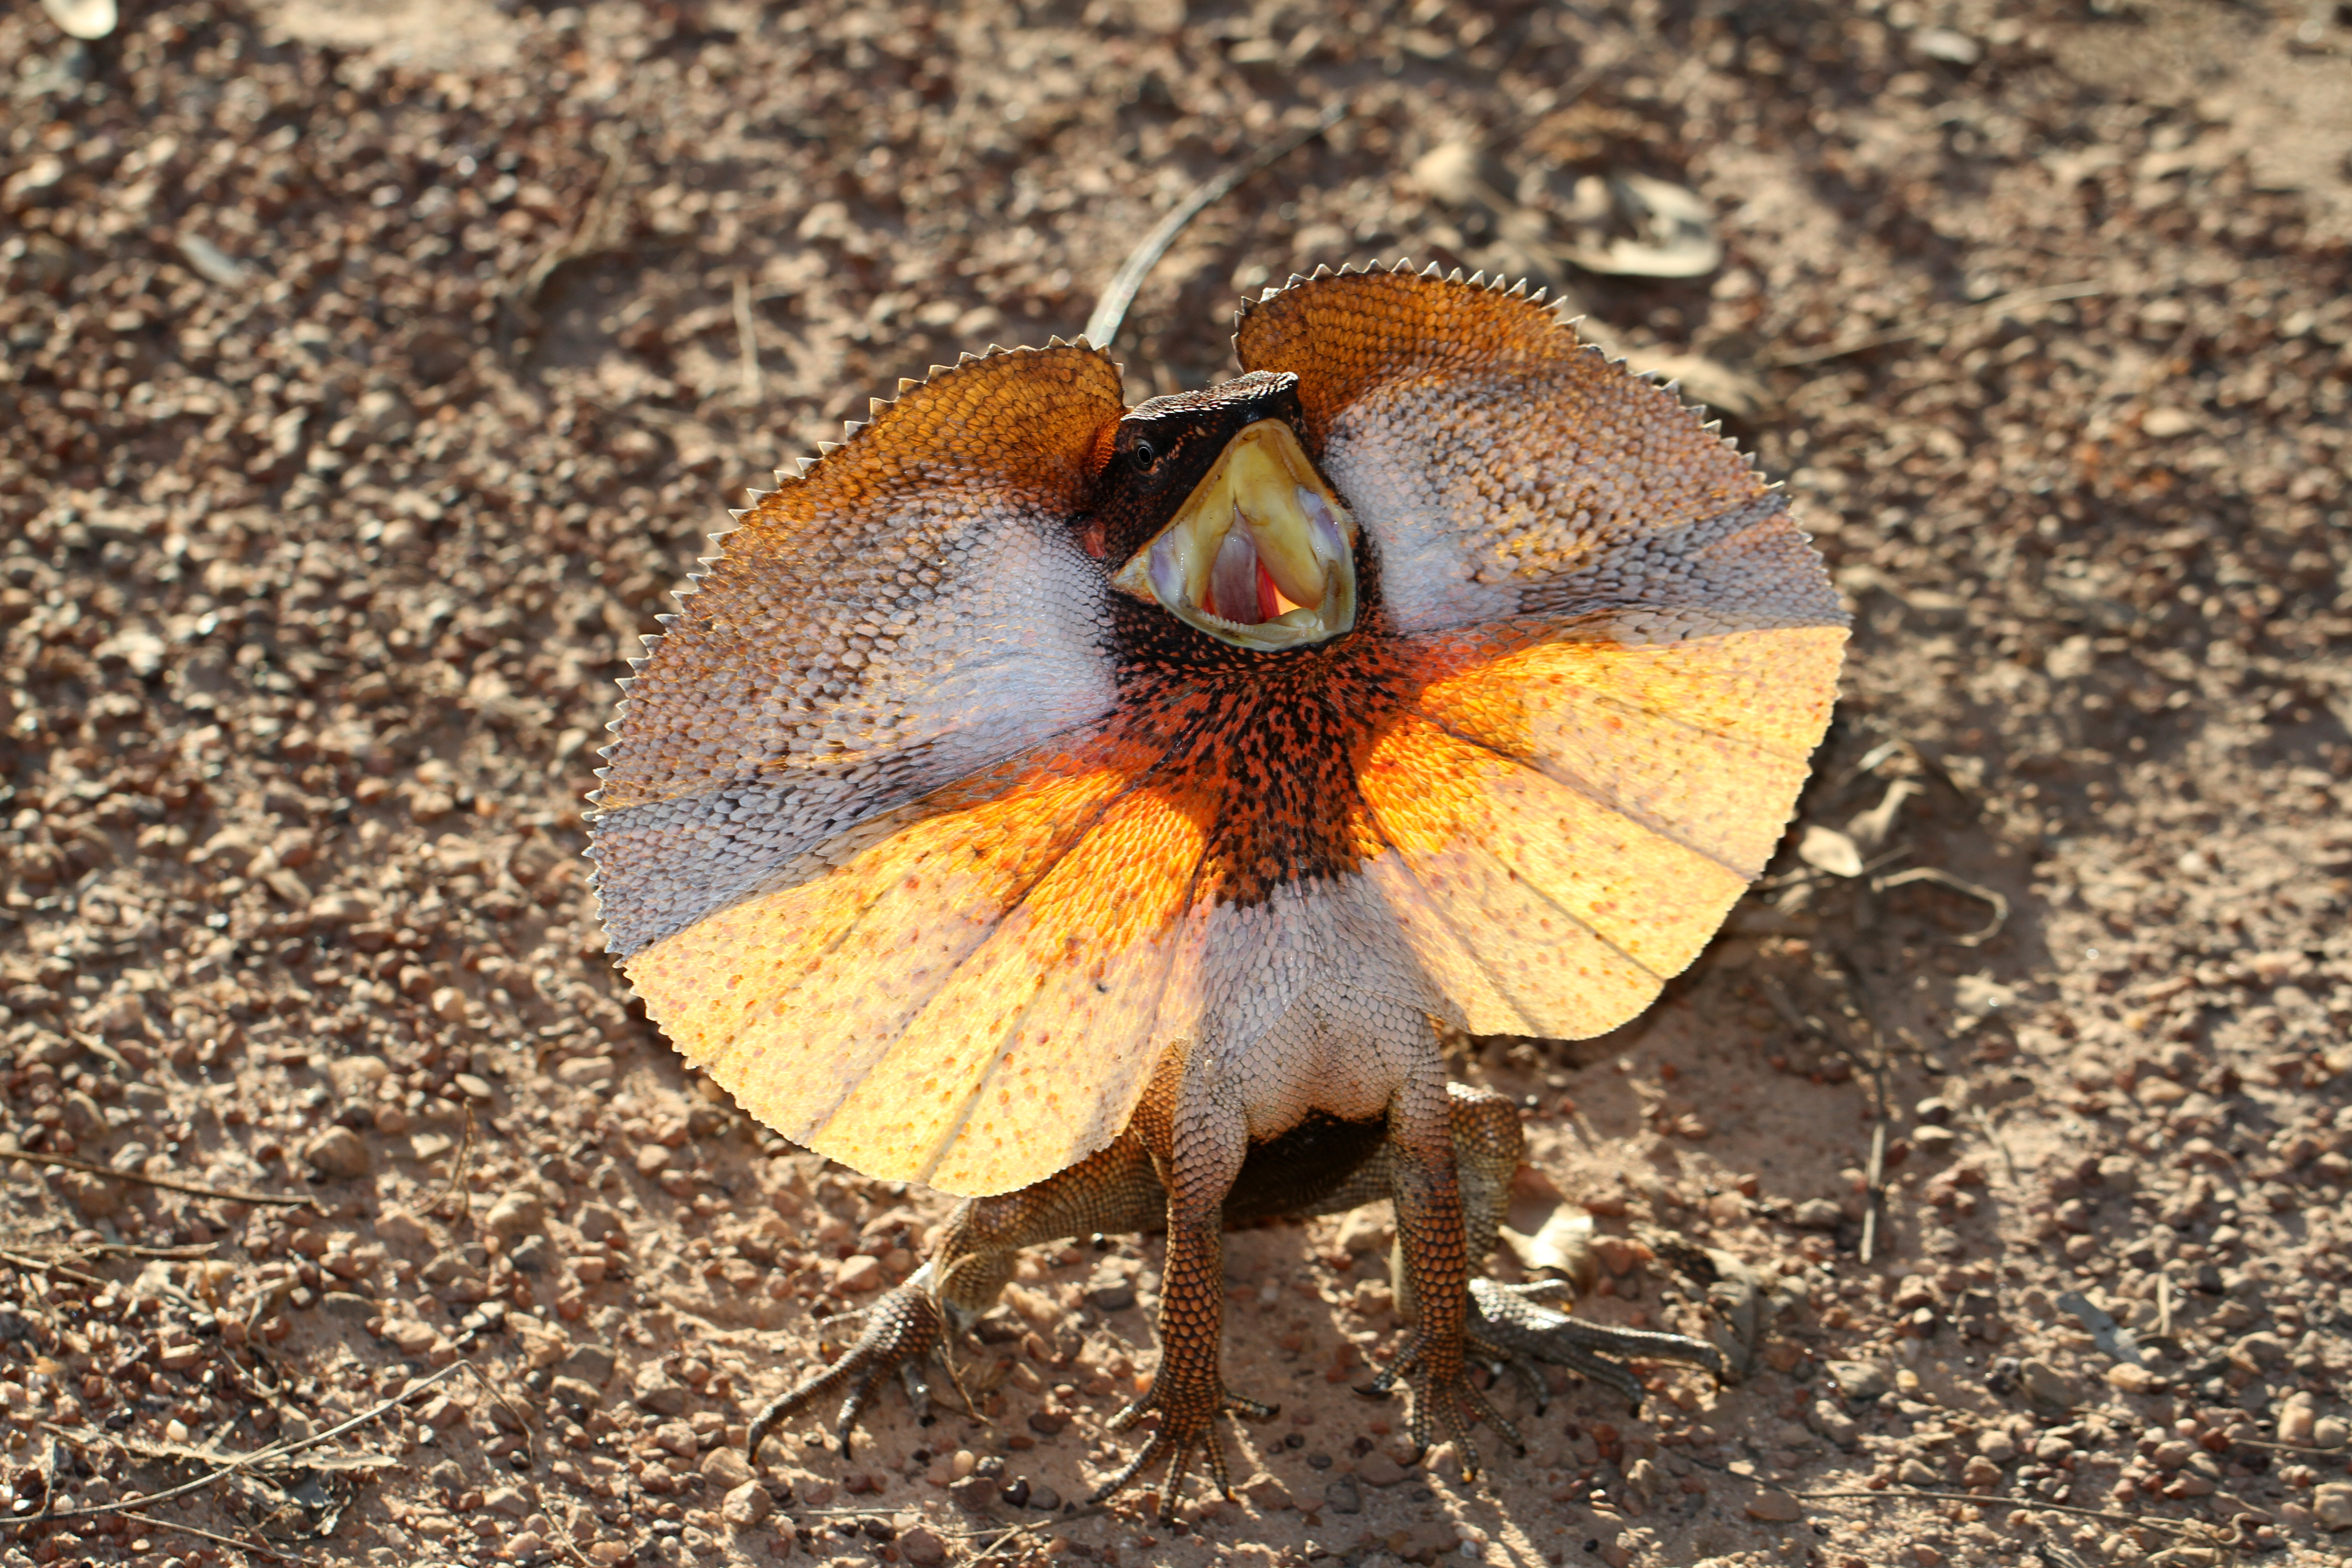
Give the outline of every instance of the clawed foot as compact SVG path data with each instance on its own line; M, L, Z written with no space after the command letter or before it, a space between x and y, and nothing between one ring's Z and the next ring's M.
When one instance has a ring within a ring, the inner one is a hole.
M1481 1279L1471 1280L1471 1309L1465 1328L1472 1354L1514 1372L1532 1393L1538 1415L1545 1407L1549 1389L1534 1363L1546 1363L1567 1367L1621 1393L1637 1413L1646 1394L1641 1382L1622 1362L1626 1359L1659 1360L1700 1366L1722 1381L1727 1371L1723 1353L1711 1343L1682 1335L1590 1323L1540 1304L1540 1298L1567 1289L1563 1281L1543 1280L1515 1286Z
M1218 1415L1231 1413L1264 1421L1278 1414L1279 1408L1226 1392L1217 1377L1170 1379L1165 1366L1150 1390L1118 1413L1108 1425L1112 1431L1125 1431L1147 1414L1158 1412L1160 1422L1132 1458L1089 1496L1088 1505L1104 1502L1165 1458L1170 1467L1158 1500L1158 1516L1164 1521L1172 1519L1183 1481L1196 1458L1205 1458L1210 1473L1222 1496L1233 1498L1229 1466L1215 1426Z
M1468 1379L1468 1366L1457 1346L1442 1349L1434 1337L1418 1331L1402 1354L1362 1392L1375 1397L1385 1396L1402 1377L1412 1392L1408 1432L1416 1448L1423 1453L1438 1440L1454 1444L1465 1479L1476 1479L1482 1461L1470 1432L1481 1418L1503 1436L1517 1452L1525 1453L1525 1445L1516 1426L1502 1415Z
M749 1428L746 1456L755 1461L763 1441L777 1426L814 1402L844 1386L850 1389L838 1412L835 1431L842 1455L849 1455L854 1426L879 1387L895 1371L901 1378L921 1424L929 1426L931 1392L922 1366L943 1337L945 1320L930 1291L928 1268L877 1300L862 1313L867 1324L856 1342L834 1362L766 1406Z

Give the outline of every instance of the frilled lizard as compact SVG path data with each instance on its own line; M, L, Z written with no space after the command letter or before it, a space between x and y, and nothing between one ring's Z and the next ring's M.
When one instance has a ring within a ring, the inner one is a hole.
M1846 617L1782 497L1673 393L1626 374L1525 291L1402 269L1316 274L1244 306L1235 381L1126 407L1113 362L1083 341L970 356L902 395L746 512L635 678L596 804L593 853L607 932L629 980L677 1047L771 1127L856 1169L971 1196L852 1351L763 1415L759 1432L827 1389L851 1386L841 1429L894 1367L916 1387L943 1313L985 1308L1020 1246L1091 1231L1166 1230L1156 1375L1115 1426L1157 1411L1158 1427L1099 1496L1166 1458L1165 1510L1197 1456L1226 1484L1217 1415L1262 1409L1221 1381L1222 1224L1391 1197L1409 1339L1378 1382L1408 1381L1415 1441L1450 1440L1475 1474L1474 1422L1511 1431L1467 1379L1467 1354L1704 1353L1695 1341L1612 1339L1470 1276L1491 1242L1520 1145L1508 1105L1446 1085L1438 1030L1581 1038L1631 1017L1697 953L1778 840L1831 710Z

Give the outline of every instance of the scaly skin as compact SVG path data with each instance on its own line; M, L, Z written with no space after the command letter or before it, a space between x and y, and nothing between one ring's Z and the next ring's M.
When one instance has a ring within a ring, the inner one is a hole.
M1695 1363L1723 1373L1714 1347L1684 1336L1591 1326L1534 1303L1556 1285L1509 1287L1479 1279L1452 1287L1454 1349L1430 1329L1425 1303L1444 1299L1445 1276L1494 1247L1524 1142L1517 1112L1504 1096L1453 1083L1444 1105L1445 1137L1459 1181L1449 1184L1460 1226L1399 1225L1396 1275L1400 1310L1417 1325L1403 1354L1373 1383L1379 1392L1403 1376L1414 1391L1412 1429L1418 1444L1441 1432L1468 1452L1467 1426L1483 1416L1517 1445L1517 1435L1460 1375L1465 1354L1513 1366L1541 1399L1543 1385L1529 1363L1566 1364L1640 1403L1641 1384L1612 1355ZM1087 1235L1160 1232L1172 1206L1139 1127L1095 1157L1026 1190L961 1204L934 1239L922 1268L865 1312L866 1327L854 1346L761 1410L749 1435L753 1458L770 1433L819 1400L846 1388L835 1429L846 1454L857 1420L883 1383L896 1371L920 1411L930 1396L921 1366L944 1342L950 1321L961 1326L987 1311L1011 1276L1018 1249ZM1178 1335L1169 1335L1166 1300L1177 1294L1179 1251L1171 1245L1163 1290L1162 1364L1150 1393L1119 1414L1114 1428L1157 1409L1161 1427L1095 1495L1107 1498L1166 1458L1171 1464L1159 1504L1165 1518L1194 1458L1204 1457L1222 1490L1230 1487L1213 1418L1223 1409L1266 1415L1272 1409L1225 1392L1216 1373L1215 1307L1204 1321L1198 1301L1222 1302L1222 1280L1213 1228L1206 1258L1185 1267L1191 1292ZM1406 1182L1430 1186L1427 1160L1411 1157L1392 1134L1366 1139L1341 1126L1322 1138L1254 1150L1220 1208L1224 1224L1341 1212L1397 1195ZM1463 1237L1454 1247L1428 1246L1429 1230Z
M595 803L596 891L611 945L651 1016L688 1059L785 1137L864 1173L989 1200L934 1279L950 1291L1001 1282L1001 1259L962 1277L969 1254L1068 1232L1131 1198L1169 1238L1156 1378L1121 1424L1155 1412L1159 1425L1112 1487L1166 1461L1165 1507L1197 1457L1223 1482L1218 1413L1255 1409L1221 1382L1222 1234L1268 1155L1328 1121L1379 1131L1292 1184L1342 1187L1376 1142L1398 1224L1397 1282L1414 1330L1380 1384L1409 1383L1416 1439L1451 1441L1475 1474L1471 1427L1495 1415L1466 1380L1473 1318L1541 1356L1568 1342L1532 1305L1471 1286L1496 1200L1462 1170L1436 1031L1586 1038L1623 1023L1695 958L1777 844L1833 700L1846 615L1783 498L1674 395L1611 364L1536 300L1478 280L1387 269L1300 279L1244 307L1235 380L1127 406L1117 366L1084 342L989 353L942 369L746 512L637 671ZM939 1314L902 1299L877 1310L881 1348L939 1334ZM1311 472L1288 496L1262 463L1237 490L1214 489L1237 449ZM1280 611L1273 567L1304 593L1307 558L1325 571L1321 605ZM877 1382L879 1349L821 1379L861 1403Z

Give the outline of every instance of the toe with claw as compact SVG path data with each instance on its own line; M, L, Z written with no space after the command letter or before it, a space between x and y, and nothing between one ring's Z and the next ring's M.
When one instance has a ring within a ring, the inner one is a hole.
M1454 1444L1465 1479L1476 1479L1482 1462L1471 1431L1475 1423L1483 1419L1521 1454L1526 1447L1516 1426L1501 1415L1469 1380L1464 1343L1423 1331L1416 1334L1395 1362L1380 1373L1363 1393L1383 1397L1402 1378L1412 1392L1408 1430L1412 1443L1423 1452L1442 1440Z
M1564 1282L1546 1280L1514 1286L1486 1279L1471 1281L1471 1310L1465 1330L1473 1355L1510 1368L1538 1392L1538 1411L1543 1409L1543 1381L1534 1363L1562 1365L1619 1392L1637 1412L1644 1398L1644 1387L1625 1363L1633 1358L1697 1365L1722 1381L1727 1376L1723 1352L1705 1341L1665 1332L1612 1327L1583 1321L1541 1303L1541 1298L1564 1290Z
M843 1456L849 1455L855 1426L881 1385L895 1373L902 1379L921 1424L929 1424L930 1390L923 1364L943 1340L946 1323L942 1308L931 1291L928 1266L863 1311L866 1326L856 1342L835 1359L762 1409L748 1431L747 1454L755 1460L763 1441L783 1422L835 1391L847 1389L836 1418L835 1432Z
M1163 1521L1172 1519L1184 1480L1196 1459L1205 1460L1211 1478L1223 1498L1234 1497L1228 1461L1215 1425L1218 1415L1228 1413L1264 1421L1278 1414L1280 1408L1230 1393L1213 1374L1207 1380L1171 1378L1165 1367L1150 1390L1121 1411L1108 1423L1110 1431L1125 1431L1148 1415L1157 1413L1160 1422L1133 1457L1090 1496L1088 1505L1106 1501L1165 1458L1169 1468L1158 1500L1157 1513Z

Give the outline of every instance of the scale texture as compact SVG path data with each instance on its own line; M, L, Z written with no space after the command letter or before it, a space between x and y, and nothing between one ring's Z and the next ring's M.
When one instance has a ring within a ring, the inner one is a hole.
M1109 1146L1160 1082L1169 1130L1210 1197L1245 1150L1315 1111L1409 1127L1443 1157L1444 1101L1429 1019L1484 1031L1577 1037L1622 1023L1695 956L1777 842L1830 711L1845 632L1834 592L1779 496L1672 395L1607 363L1537 301L1456 279L1373 271L1298 280L1245 310L1237 342L1245 370L1295 374L1305 444L1358 520L1363 608L1354 632L1277 655L1224 647L1113 590L1082 526L1115 474L1123 409L1115 368L1084 344L992 353L936 374L750 511L635 682L597 804L594 851L611 942L651 1014L684 1052L779 1131L860 1170L977 1195L1029 1186Z

